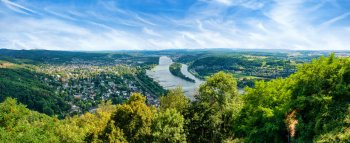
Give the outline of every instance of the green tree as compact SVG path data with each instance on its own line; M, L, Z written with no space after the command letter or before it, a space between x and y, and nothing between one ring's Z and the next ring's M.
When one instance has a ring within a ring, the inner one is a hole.
M287 129L284 120L287 113L290 100L290 91L287 90L286 86L289 82L282 79L278 79L268 82L256 82L254 88L247 88L245 93L243 96L244 101L244 105L239 116L238 122L236 122L235 129L237 134L241 137L246 138L246 142L263 142L267 141L276 142L287 142L286 138L287 136Z
M59 138L54 134L54 130L57 126L58 119L50 117L44 114L41 114L37 112L28 110L24 105L18 104L16 100L11 98L7 98L3 103L0 103L0 142L20 142L24 143L35 142L59 142Z
M241 99L238 95L236 79L230 74L222 72L213 75L207 79L205 83L200 86L199 93L197 97L197 101L193 102L189 110L188 116L185 117L188 119L188 125L189 137L191 140L195 140L195 142L221 142L226 139L233 136L231 133L233 120L237 117L242 105Z
M107 125L104 130L103 132L104 133L99 136L99 139L96 139L92 141L87 141L90 142L100 142L107 143L105 142L112 143L127 143L127 141L124 136L124 133L119 128L114 125L114 121L112 119Z
M57 135L60 136L60 140L63 142L96 142L98 137L99 133L101 133L104 129L109 121L113 112L117 109L112 105L111 101L102 102L102 103L97 108L95 113L89 113L89 112L79 116L69 117L63 120L61 120L61 123L57 129L56 132Z
M192 142L194 143L211 142L215 142L213 135L213 131L216 130L211 120L211 116L216 113L215 112L209 105L210 104L203 104L197 101L194 101L191 105L188 110L188 112L185 116L186 122L185 129L188 133L187 140Z
M289 77L295 81L291 85L291 98L293 99L290 106L291 110L296 110L296 118L298 122L294 138L297 141L310 140L310 142L322 134L327 134L331 132L343 132L349 125L346 121L350 99L350 58L336 58L334 54L331 54L328 58L322 57L317 60L313 60L311 63L302 65L296 74ZM346 140L342 141L346 143Z
M277 79L267 82L257 82L255 88L248 88L244 97L244 106L240 114L238 126L236 132L248 142L263 142L267 141L280 142L348 142L348 135L347 133L349 125L348 116L349 114L348 109L350 101L350 58L336 58L333 53L328 58L322 57L307 64L304 64L298 68L298 72L285 79Z
M157 113L153 121L152 128L152 132L153 140L154 142L169 143L182 143L186 142L186 135L184 129L184 118L180 113L175 110L177 109L166 109L165 111Z
M128 142L150 142L151 140L151 126L153 117L156 111L155 108L150 107L145 104L146 98L147 97L145 97L139 93L133 93L129 100L128 100L126 104L118 105L117 104L116 110L113 114L111 119L114 123L115 129L119 129L124 133L125 137ZM105 132L101 134L107 134L110 132ZM105 131L109 131L107 130L105 129ZM113 127L108 127L111 128Z
M160 108L163 112L164 111L168 109L175 109L179 112L183 114L185 111L190 105L190 100L185 96L183 91L181 87L178 87L176 88L168 91L167 95L160 97L159 101L160 103Z
M223 72L218 72L207 79L205 83L200 86L199 91L199 96L196 97L199 101L208 103L213 106L217 106L221 111L228 104L232 101L233 97L237 96L238 95L237 84L236 79L230 74Z

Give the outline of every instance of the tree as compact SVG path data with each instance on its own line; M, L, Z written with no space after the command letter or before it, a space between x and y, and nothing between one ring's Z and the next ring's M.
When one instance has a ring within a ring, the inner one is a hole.
M171 143L185 143L186 141L186 135L184 129L184 118L180 113L175 110L177 109L166 109L165 111L157 113L153 121L152 128L152 132L153 140L154 142Z
M241 99L238 95L237 87L237 83L235 79L232 75L222 72L213 75L207 79L205 83L200 86L199 93L197 97L197 101L193 102L193 103L189 110L188 116L185 117L188 119L188 125L189 137L196 142L221 142L229 137L232 137L231 133L233 120L238 116L238 113L241 108Z
M255 83L255 88L247 88L245 93L243 96L244 101L244 105L240 113L239 118L234 126L235 126L234 130L239 137L247 138L246 139L247 142L263 142L267 141L276 142L287 142L286 138L287 136L287 129L284 120L286 115L288 111L288 107L290 102L290 91L287 90L286 85L290 82L282 79L278 79L267 82L261 81Z
M97 142L99 133L101 133L107 125L110 119L112 114L116 109L114 105L112 105L111 101L105 101L107 102L102 101L98 106L95 113L89 113L89 112L79 116L70 117L65 119L60 122L62 122L56 132L56 134L60 136L60 140L63 142L84 142L82 141L91 142Z
M187 108L188 108L190 104L190 100L185 96L181 87L178 87L172 90L169 90L168 94L164 96L160 97L159 101L160 103L160 108L163 112L164 111L168 109L175 109L179 112L183 114Z
M281 142L348 142L349 119L350 87L350 58L336 58L333 53L328 58L322 57L307 64L304 64L298 68L298 72L285 79L277 79L267 82L257 82L255 88L248 88L244 97L244 106L240 114L239 121L236 132L248 142L262 142L266 141Z
M331 54L328 58L322 57L317 60L313 60L311 63L302 65L299 69L297 73L289 77L295 81L290 84L292 102L290 104L291 110L296 110L296 118L298 122L296 126L296 132L294 138L296 141L309 140L313 140L323 134L327 134L333 132L345 132L349 125L346 121L347 115L349 114L348 109L350 101L350 58L336 58L334 54ZM338 142L347 142L343 139Z
M112 143L127 143L127 141L124 136L124 134L121 129L115 126L113 120L111 120L104 129L103 134L100 135L98 139L93 140L93 142L99 142L103 143L107 142ZM90 142L92 141L87 141Z
M126 104L118 105L117 104L116 110L113 114L110 122L114 122L114 127L109 126L108 128L114 128L118 131L120 129L123 133L125 137L128 142L150 142L151 136L151 126L153 117L155 113L155 108L150 107L145 104L146 98L142 95L139 93L133 93L130 98L127 102ZM108 131L106 128L102 134L108 134L111 132L105 132Z
M188 133L187 140L193 142L193 143L212 142L218 142L220 141L215 141L213 135L214 130L216 130L211 120L211 116L216 113L215 112L212 107L211 109L209 105L210 104L203 104L197 101L194 101L189 108L187 112L188 112L185 116L186 122L185 129Z
M4 102L0 104L0 142L21 142L25 143L34 142L59 142L59 138L55 135L54 130L57 126L58 119L50 117L44 114L39 113L34 111L31 111L21 104L17 104L16 100L11 98L7 98Z
M228 104L232 101L233 97L237 96L238 95L237 84L236 79L230 74L223 72L219 72L215 74L208 78L204 84L200 86L199 91L200 95L196 97L199 101L208 103L211 105L216 106L221 110Z

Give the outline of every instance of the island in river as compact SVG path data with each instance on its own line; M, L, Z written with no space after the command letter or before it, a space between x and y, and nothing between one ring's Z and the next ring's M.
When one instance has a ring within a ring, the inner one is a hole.
M173 89L179 86L184 90L186 96L192 100L194 100L194 96L196 93L200 84L204 82L194 76L189 72L188 71L188 66L184 64L182 64L181 69L181 73L187 77L192 79L195 81L193 82L187 81L178 77L173 75L170 71L169 69L170 65L174 63L171 58L170 58L166 56L161 56L159 59L159 64L152 69L147 71L147 75L152 78L156 81L162 86L166 89Z
M190 82L195 82L195 80L188 77L181 72L181 69L183 64L179 63L172 63L169 68L170 71L173 75L183 79Z

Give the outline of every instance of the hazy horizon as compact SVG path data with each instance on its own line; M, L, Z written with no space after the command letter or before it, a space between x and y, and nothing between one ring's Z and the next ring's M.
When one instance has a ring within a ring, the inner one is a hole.
M153 51L157 52L168 51L220 51L224 50L231 51L241 51L264 52L278 52L289 51L293 52L302 51L308 52L306 51L325 52L350 52L350 50L344 49L346 50L331 50L323 49L319 50L315 49L308 50L304 49L299 50L295 49L253 49L233 48L203 48L191 49L187 48L171 49L132 49L130 50L126 49L106 50L79 50L71 49L73 50L67 49L61 49L63 50L57 49L59 50L51 49L14 49L4 48L0 48L0 50L39 50L52 51L71 52L92 52L90 53L99 52L125 52L130 51L134 52L141 51L148 51L152 52Z
M316 2L307 0L269 0L265 1L257 0L190 0L184 1L164 0L160 1L150 0L144 1L140 0L130 1L125 0L107 1L100 0L82 1L68 1L56 0L48 1L34 0L30 1L18 0L0 0L0 47L8 49L38 49L72 51L109 51L132 50L197 49L219 49L257 50L261 49L306 50L349 50L347 43L350 39L350 2L345 0L321 0Z

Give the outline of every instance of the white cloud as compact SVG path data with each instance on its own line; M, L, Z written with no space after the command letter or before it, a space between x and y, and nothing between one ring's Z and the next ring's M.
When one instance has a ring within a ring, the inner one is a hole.
M27 19L8 19L2 21L17 21L10 26L12 27L7 26L6 23L0 23L1 27L8 27L5 31L3 28L0 32L0 39L6 39L1 46L4 47L8 47L16 49L40 49L63 50L107 50L136 49L140 49L150 46L145 45L146 41L139 39L137 35L123 31L115 30L104 31L100 33L98 33L91 31L87 28L85 28L65 23L61 21L52 19L39 20ZM23 27L24 24L27 27Z
M252 9L258 9L263 7L264 5L265 4L261 2L256 0L213 0L216 2L222 4L226 6L239 6Z
M345 27L332 27L332 25L349 17L350 13L345 13L325 21L320 25L313 24L309 17L317 17L317 15L309 15L322 7L324 3L308 9L303 8L304 0L295 0L291 1L281 0L276 0L267 8L261 9L265 4L255 0L203 0L198 4L194 4L185 16L178 18L174 18L170 16L161 16L146 14L138 14L134 12L120 9L108 3L100 3L109 13L101 13L93 10L81 12L76 9L62 10L55 8L43 8L48 15L38 18L29 16L25 17L16 15L6 15L0 18L0 47L19 49L33 49L37 48L41 49L62 50L111 50L134 49L205 48L255 48L274 49L335 50L348 49L347 43L350 39L349 33L350 29ZM242 18L238 13L228 13L227 10L233 7L243 7L255 10L259 10L265 17L252 18L246 17ZM7 0L2 0L10 10L27 14L43 12L38 10L33 10Z
M37 12L28 8L25 7L16 3L12 2L8 0L1 0L5 5L5 6L14 11L24 14L30 15L30 13L32 13L36 14Z
M343 14L333 18L321 24L322 27L329 27L331 24L336 23L336 22L346 18L350 16L350 12L347 12Z
M219 3L221 3L229 6L230 5L232 4L232 0L215 0Z
M143 27L143 32L149 35L154 36L160 37L161 35L153 30L145 27L144 29Z

